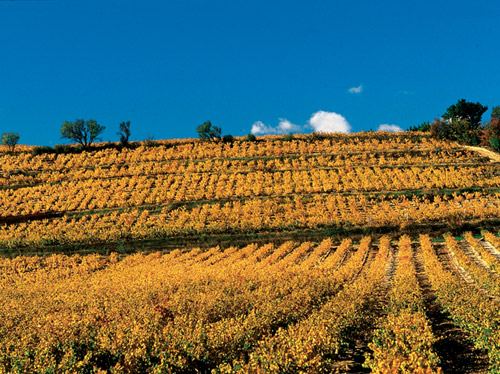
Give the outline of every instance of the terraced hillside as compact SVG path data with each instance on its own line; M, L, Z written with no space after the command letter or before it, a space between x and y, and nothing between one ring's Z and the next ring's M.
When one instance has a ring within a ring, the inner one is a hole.
M28 146L16 153L0 152L0 360L0 373L364 373L500 373L500 239L496 234L500 226L500 176L498 163L479 150L432 139L426 133L362 133L349 135L297 136L291 142L279 137L266 137L256 142L240 141L226 143L185 140L165 141L123 149L101 146L89 152L35 155Z
M66 248L105 245L113 250L119 242L123 246L140 241L156 241L154 245L197 244L200 237L223 241L245 240L251 234L266 238L295 238L299 235L320 236L343 235L351 233L399 233L402 228L414 233L418 230L459 230L471 224L484 223L485 228L498 223L500 178L498 164L472 150L465 149L456 144L431 139L427 134L362 133L354 135L334 135L317 138L302 136L288 142L276 136L256 142L210 143L195 141L166 141L155 147L140 146L134 149L104 149L76 154L45 154L37 156L25 151L14 155L4 154L0 158L0 223L0 248L16 252L57 246Z

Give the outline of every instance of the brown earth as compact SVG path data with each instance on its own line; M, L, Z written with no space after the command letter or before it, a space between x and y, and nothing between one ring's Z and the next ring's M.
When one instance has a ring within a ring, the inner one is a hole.
M414 253L414 262L416 271L417 279L425 301L427 311L427 315L432 325L432 329L434 334L438 340L433 347L441 360L440 366L444 373L461 373L465 374L480 373L487 373L489 364L488 356L486 352L476 348L470 339L470 334L466 331L456 326L455 325L449 313L445 311L441 305L437 300L437 297L432 288L428 277L424 270L423 263L423 259L420 246L416 246ZM445 266L448 270L452 270L448 259L446 259ZM438 254L442 260L444 254L438 251Z
M487 149L481 147L469 146L464 146L466 149L477 152L483 156L486 157L490 158L491 162L500 162L500 154L497 153Z

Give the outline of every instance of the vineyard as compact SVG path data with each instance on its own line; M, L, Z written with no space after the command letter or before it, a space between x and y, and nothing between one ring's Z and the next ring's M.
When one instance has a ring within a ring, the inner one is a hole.
M277 136L263 137L257 141L205 142L194 140L170 140L121 149L103 147L81 152L35 154L27 145L13 153L0 148L0 373L500 373L500 219L500 169L498 163L475 150L432 138L426 133L404 132L314 136L298 135L288 142Z
M167 253L135 254L119 259L118 255L53 255L45 257L18 257L0 260L1 316L0 372L120 372L127 373L150 372L234 372L251 373L264 372L297 373L342 372L359 367L378 373L402 372L439 373L445 368L450 372L474 372L455 365L456 357L445 356L432 329L437 319L429 314L429 304L439 304L448 318L473 342L477 349L469 348L485 371L500 372L500 318L499 279L495 268L500 264L499 239L486 231L483 235L492 241L479 241L470 234L460 244L447 235L445 243L433 244L427 234L413 242L407 235L397 238L381 237L376 242L368 235L355 244L349 238L336 245L329 238L319 242L286 242L278 246L252 244L242 247L178 250ZM431 282L433 298L424 293L423 281ZM362 362L352 361L353 350L363 351ZM368 346L358 347L364 340Z
M475 152L446 141L433 140L428 134L378 134L362 133L357 135L335 135L314 139L303 136L287 142L277 137L268 137L258 142L221 143L192 141L163 141L154 147L143 145L133 149L102 149L74 154L34 154L25 149L15 154L3 153L0 159L0 248L16 253L57 247L67 249L91 245L114 249L108 244L155 241L164 248L174 249L184 243L195 243L200 236L211 238L221 237L246 239L249 235L283 236L282 241L299 237L304 231L314 230L313 236L351 233L364 234L378 233L425 232L426 228L443 231L467 229L469 224L483 222L486 229L496 225L500 207L500 174L495 163Z

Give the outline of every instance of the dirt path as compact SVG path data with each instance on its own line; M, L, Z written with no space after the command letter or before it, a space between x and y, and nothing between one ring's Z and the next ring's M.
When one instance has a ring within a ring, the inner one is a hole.
M500 162L500 154L494 152L484 148L472 146L464 146L466 149L477 152L483 156L486 157L490 158L491 162Z
M471 276L458 262L456 258L454 253L444 244L442 245L435 245L436 251L439 258L444 265L446 269L454 273L459 276L462 280L470 286L474 287L487 296L487 292L480 287Z
M397 259L396 252L392 246L391 245L390 251L388 256L388 260L386 266L386 274L384 278L385 286L385 287L384 291L386 296L391 287L392 281L395 275L396 270L398 265L398 261Z
M472 342L468 339L469 335L467 332L455 326L449 313L445 312L437 300L436 295L432 289L429 279L424 269L421 248L417 245L414 252L414 261L417 277L427 308L427 315L432 325L433 334L439 339L433 347L441 360L440 366L444 373L488 373L489 362L487 353L475 348Z
M500 260L500 252L494 245L489 242L485 240L484 241L480 241L480 244L487 250L491 252L493 256Z
M354 342L354 346L351 347L345 350L345 354L344 359L339 360L335 365L332 373L338 373L361 374L370 373L370 369L362 367L365 360L365 354L368 350L368 344L370 340L366 338L371 334L362 333ZM365 263L365 267L367 262L371 262L374 256L370 255ZM374 306L370 313L374 315L376 309ZM359 275L359 271L356 277L356 279Z
M459 243L459 244L462 249L476 264L480 266L484 269L490 271L491 271L490 267L480 255L469 243L464 240Z
M369 306L371 319L372 319L371 326L367 326L366 331L360 331L353 347L349 348L345 351L345 355L344 359L337 361L332 373L342 373L359 374L370 373L370 369L362 366L365 361L365 353L369 350L368 343L372 341L373 335L372 333L374 328L373 324L379 317L383 316L385 312L383 307L386 303L387 293L390 288L390 284L394 275L395 263L394 249L391 246L386 265L386 273L382 287L378 288L375 297L375 302ZM369 267L376 255L377 251L372 247L365 261L364 268Z
M445 267L459 276L465 282L470 286L475 288L485 296L486 298L500 302L500 298L492 295L472 278L468 271L461 266L458 261L453 252L446 245L436 246L436 247L441 249L436 251L440 259L444 264L449 263ZM470 251L466 251L471 259L481 266L474 257L471 257ZM492 270L486 265L486 269Z

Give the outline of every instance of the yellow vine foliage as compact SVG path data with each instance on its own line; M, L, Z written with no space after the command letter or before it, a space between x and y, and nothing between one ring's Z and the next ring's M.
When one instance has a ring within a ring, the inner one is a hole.
M327 261L336 251L329 238L319 244L287 242L276 248L272 245L249 245L243 248L178 250L165 254L157 253L128 255L120 261L116 254L106 257L96 255L76 256L19 257L0 260L1 275L0 313L4 321L0 327L0 373L52 371L56 373L108 370L123 373L184 371L198 367L200 371L220 370L237 364L278 330L303 320L318 323L315 318L330 319L338 308L333 300L349 300L356 288L351 291L342 290L343 285L354 280L368 254L370 239L366 238L346 261ZM351 320L345 309L338 318ZM342 347L342 335L338 335L338 347ZM365 288L373 283L366 279Z

